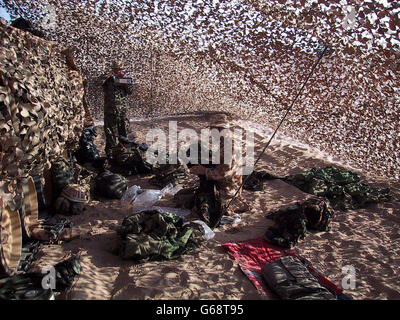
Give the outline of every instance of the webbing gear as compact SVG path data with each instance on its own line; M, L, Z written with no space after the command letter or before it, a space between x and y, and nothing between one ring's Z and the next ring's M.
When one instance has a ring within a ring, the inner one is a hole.
M65 228L72 228L73 224L71 221L65 218L59 218L56 223L52 223L46 222L40 225L42 229L48 230L50 235L49 244L57 243L59 240L60 235Z

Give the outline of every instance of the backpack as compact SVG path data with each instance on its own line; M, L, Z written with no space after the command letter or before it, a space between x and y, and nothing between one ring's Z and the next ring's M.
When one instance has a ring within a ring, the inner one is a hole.
M95 179L94 191L97 196L99 196L114 199L121 199L123 195L127 189L127 184L126 179L122 176L118 174L111 173L110 171L104 171L98 175Z
M329 225L334 216L334 212L329 203L328 199L314 199L314 198L306 201L301 205L305 216L307 220L307 229L311 230L324 231L329 231Z
M59 158L51 164L51 178L52 182L54 198L58 197L62 191L67 185L76 183L74 175L74 170L70 163L66 159L62 158Z

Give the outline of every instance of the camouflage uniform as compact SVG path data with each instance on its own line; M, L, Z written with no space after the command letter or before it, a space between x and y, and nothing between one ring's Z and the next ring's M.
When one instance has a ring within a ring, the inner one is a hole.
M286 248L290 248L296 244L299 240L304 238L306 234L306 230L328 231L330 222L334 216L334 212L328 201L320 198L307 199L302 203L297 203L287 208L278 210L269 214L267 218L274 220L276 226L268 228L265 237L267 241Z
M138 146L133 146L125 145L120 142L115 146L111 149L112 166L113 164L112 171L119 173L123 175L128 176L135 174L146 174L151 173L152 169L152 165L145 160L145 151Z
M266 240L276 245L286 248L290 248L298 243L299 240L304 239L306 232L306 226L307 222L306 218L299 205L296 204L286 209L279 210L268 216L268 218L273 219L276 226L268 228L264 236Z
M104 96L104 126L106 141L105 151L109 157L112 147L117 146L117 140L119 136L128 137L129 121L127 117L128 103L127 97L132 93L131 86L127 85L114 84L113 77L109 77L103 84Z
M231 151L231 163L225 163L224 155L226 138L230 138L232 142L232 146L234 146L234 141L231 130L228 130L229 136L225 136L220 142L219 146L220 154L219 164L212 163L212 151L210 150L208 159L208 163L204 163L204 158L199 161L204 168L204 174L199 174L200 182L200 186L194 193L194 199L192 203L194 204L193 211L199 215L201 219L207 223L211 228L218 227L223 214L229 215L238 211L247 211L249 206L240 199L241 195L241 191L237 194L235 199L232 200L242 182L242 174L240 164L233 149ZM211 123L210 130L217 129L221 134L224 129L230 129L227 117L221 116L217 116ZM181 192L179 196L186 196L185 203L190 203L189 199L192 189L187 193ZM200 141L197 146L197 156L202 155L202 143ZM187 155L189 158L191 148L189 148ZM196 164L190 164L191 167ZM229 209L226 208L230 204Z
M183 225L183 219L172 213L149 210L128 215L123 221L121 226L117 231L121 238L121 243L120 254L123 259L142 260L176 259L185 253L195 249L204 241L204 233L203 228L198 224L192 223Z
M205 175L200 175L200 190L203 186L207 186L206 181L216 186L223 211L228 206L242 182L242 174L240 165L232 149L232 160L230 164L225 164L224 157L224 139L221 139L220 148L221 151L219 164L211 164L211 155L210 153L209 164L200 164L205 167ZM241 189L225 214L230 215L237 211L246 211L248 208L241 198ZM199 150L197 154L201 154L201 143L198 146ZM226 130L230 127L226 125ZM225 129L222 127L218 129Z
M334 167L328 167L320 169L314 168L295 175L289 176L283 180L297 187L303 191L314 195L326 197L331 202L333 208L343 210L362 208L369 203L376 203L390 201L393 199L389 189L377 188L361 182L357 174L350 171Z
M219 226L220 222L222 218L223 210L223 203L221 199L220 192L215 181L207 181L200 177L200 187L196 190L194 200L194 207L193 209L200 218L202 220L212 229Z

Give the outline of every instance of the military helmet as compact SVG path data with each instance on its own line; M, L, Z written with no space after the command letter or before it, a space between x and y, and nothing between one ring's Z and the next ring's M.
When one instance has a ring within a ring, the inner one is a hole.
M62 190L61 195L63 197L71 201L79 203L85 203L89 200L88 199L87 195L84 189L80 186L76 184L69 184Z
M55 209L57 214L67 215L76 215L80 214L87 209L84 203L80 202L75 202L68 199L63 196L59 196L61 197L58 197L55 203Z

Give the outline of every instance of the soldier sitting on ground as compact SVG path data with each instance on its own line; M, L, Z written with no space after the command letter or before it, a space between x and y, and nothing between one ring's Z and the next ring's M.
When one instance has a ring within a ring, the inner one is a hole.
M231 134L228 115L216 115L211 118L210 130L215 129L221 133L223 129L229 129L224 132L228 135L221 138L219 147L220 151L220 159L219 163L202 163L191 166L190 171L191 173L199 176L200 180L200 187L195 189L186 189L177 194L176 198L178 202L183 199L186 204L190 202L194 205L193 210L212 228L218 226L223 214L230 215L236 212L243 212L249 210L248 206L239 193L235 199L233 198L242 181L242 171L232 149L232 161L225 163L224 150L225 146L224 141ZM195 198L191 201L187 200L191 192ZM234 144L232 138L232 146ZM226 209L230 203L228 210Z

